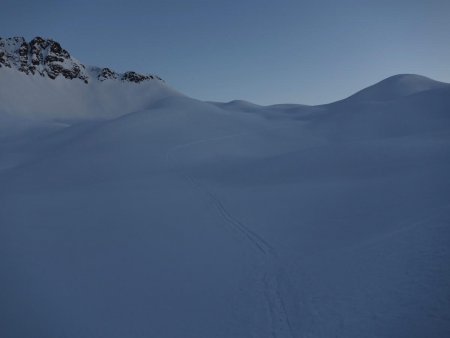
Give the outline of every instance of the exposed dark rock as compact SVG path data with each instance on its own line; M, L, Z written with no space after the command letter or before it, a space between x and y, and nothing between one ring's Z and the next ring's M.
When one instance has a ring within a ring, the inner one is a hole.
M110 69L108 68L105 68L101 69L98 76L97 77L100 81L104 81L108 79L116 79L118 78L118 74Z
M5 52L0 51L0 67L5 66L6 63Z
M121 80L123 81L127 81L137 83L148 80L153 79L153 76L148 76L136 73L137 72L130 71L129 72L125 72L122 76Z

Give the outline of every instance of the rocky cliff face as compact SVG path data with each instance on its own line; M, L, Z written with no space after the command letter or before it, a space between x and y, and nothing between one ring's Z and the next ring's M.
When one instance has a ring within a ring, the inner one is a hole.
M0 38L0 67L12 68L29 75L38 75L54 79L58 77L63 77L67 79L78 79L86 83L93 80L105 81L110 80L114 80L138 83L145 81L154 80L162 81L162 79L154 75L144 75L133 72L127 72L123 74L117 73L108 68L87 67L71 56L67 50L63 49L59 43L51 39L45 39L37 37L28 42L22 37L15 37L11 38Z

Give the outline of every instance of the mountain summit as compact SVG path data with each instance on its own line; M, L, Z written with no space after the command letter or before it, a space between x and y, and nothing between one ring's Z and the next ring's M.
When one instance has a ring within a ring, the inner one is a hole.
M22 37L13 37L11 38L0 38L0 67L12 68L24 73L34 75L39 75L53 79L59 77L63 77L67 79L78 79L86 83L94 79L101 81L110 80L118 80L137 83L149 80L155 80L162 81L161 78L155 75L144 75L131 71L120 74L108 68L91 67L87 67L71 56L69 52L63 48L59 43L51 39L44 39L40 37L36 37L29 42Z

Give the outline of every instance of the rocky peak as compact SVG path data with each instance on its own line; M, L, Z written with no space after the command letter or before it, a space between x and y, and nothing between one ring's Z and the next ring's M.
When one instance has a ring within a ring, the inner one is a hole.
M133 71L128 71L122 74L118 73L114 71L109 68L105 68L91 67L90 70L93 76L100 81L113 80L118 80L122 81L127 82L139 83L144 81L153 80L163 81L159 76L153 75L144 75L137 73Z
M114 80L119 78L119 74L108 68L101 68L103 69L98 69L98 72L97 79L101 81L109 80Z
M139 83L143 81L150 80L158 79L156 80L163 80L159 77L154 75L142 75L132 71L128 71L123 74L121 78L124 81Z
M114 80L137 83L150 80L157 80L162 81L162 79L154 75L144 75L133 72L127 72L123 74L119 74L108 68L101 68L95 67L87 68L77 60L71 56L67 50L63 49L59 43L51 39L44 39L40 37L36 37L29 42L22 37L13 37L11 38L0 38L0 68L3 67L13 68L28 75L39 75L53 79L61 76L67 79L79 79L86 83L93 79L101 81Z
M4 38L0 38L0 67L5 67L14 68L26 74L45 76L54 79L60 75L68 79L79 79L87 83L89 77L84 66L77 60L71 57L69 53L57 42L53 40L36 37L28 43L23 37Z

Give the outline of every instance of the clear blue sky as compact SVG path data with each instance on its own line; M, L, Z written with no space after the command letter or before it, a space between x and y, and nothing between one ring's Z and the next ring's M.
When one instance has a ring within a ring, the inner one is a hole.
M83 63L110 67L119 71L133 70L158 74L176 89L199 99L225 101L236 99L244 99L263 104L292 102L311 104L324 103L343 98L364 87L391 75L402 73L417 73L450 83L450 0L375 0L371 1L359 0L299 1L291 0L225 0L71 1L44 0L38 1L2 0L0 6L0 37L23 36L29 39L35 36L54 38Z

